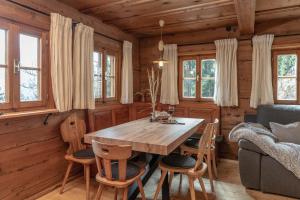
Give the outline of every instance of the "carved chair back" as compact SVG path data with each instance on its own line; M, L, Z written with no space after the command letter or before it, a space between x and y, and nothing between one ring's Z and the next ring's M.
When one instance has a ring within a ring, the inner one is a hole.
M93 150L95 154L98 171L100 176L107 178L109 180L117 180L113 178L112 163L117 161L118 165L118 176L117 181L126 181L127 161L131 156L132 154L132 147L129 145L114 145L104 144L93 139L92 144Z
M194 170L196 171L200 169L202 165L204 156L208 148L209 150L211 146L217 131L219 121L217 119L212 123L208 123L205 128L204 132L199 142L199 146L198 150L197 161L195 165Z
M85 121L81 119L79 119L77 115L74 113L75 114L71 114L61 125L60 128L63 141L69 143L69 147L67 151L67 154L71 154L75 152L86 148L82 141L85 133L86 133L86 128Z

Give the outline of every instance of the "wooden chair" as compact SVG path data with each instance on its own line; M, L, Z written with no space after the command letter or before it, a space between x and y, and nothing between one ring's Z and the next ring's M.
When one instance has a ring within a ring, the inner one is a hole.
M213 124L214 126L215 127L212 135L211 134L211 138L209 146L211 148L207 148L205 151L205 154L204 159L206 163L208 166L208 171L210 182L212 192L214 192L213 177L213 172L215 176L217 179L217 169L216 165L215 148L215 142L218 126L219 120L217 119L216 118ZM193 138L189 139L182 145L180 147L181 154L186 155L197 155L198 153L199 143L199 139L198 139Z
M114 187L115 189L115 200L117 200L118 196L118 191L121 190L123 194L122 197L123 200L127 200L128 196L128 187L136 181L140 190L141 195L143 200L146 200L141 179L141 177L145 171L144 167L142 167L132 162L127 161L132 155L132 147L128 145L110 145L101 143L97 141L93 140L92 142L92 146L96 156L96 160L98 171L96 178L97 182L99 182L99 187L96 196L96 200L100 199L103 189L104 185Z
M162 170L162 174L158 184L157 189L155 193L154 200L156 200L160 191L167 173L169 172L171 177L176 173L187 175L189 180L189 187L191 195L191 200L195 200L195 196L194 181L198 179L203 193L206 200L208 200L207 194L205 188L204 181L203 183L202 177L207 169L207 165L203 161L204 155L207 148L210 143L211 137L214 131L214 123L209 123L206 127L204 133L199 142L199 147L197 155L197 160L190 156L177 154L171 154L163 158L159 164L160 169ZM169 184L171 185L171 181Z
M63 180L62 186L60 190L60 194L62 194L74 162L84 165L84 174L86 181L86 199L89 200L90 174L90 165L95 163L95 156L91 148L87 149L85 144L81 143L86 132L86 126L84 120L79 119L76 114L72 114L61 124L60 128L62 137L64 141L69 143L69 147L65 156L65 159L69 162L65 176Z

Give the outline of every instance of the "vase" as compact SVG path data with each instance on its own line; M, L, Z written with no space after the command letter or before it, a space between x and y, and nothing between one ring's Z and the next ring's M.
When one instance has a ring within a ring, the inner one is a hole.
M156 114L155 107L156 107L154 103L154 107L152 103L152 110L151 117L151 121L155 121L156 119Z

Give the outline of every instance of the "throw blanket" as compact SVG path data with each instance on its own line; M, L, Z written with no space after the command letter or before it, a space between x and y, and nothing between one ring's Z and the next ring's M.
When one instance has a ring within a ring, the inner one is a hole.
M285 168L294 173L294 175L300 179L300 145L289 143L280 142L276 143L277 139L268 129L263 126L259 124L249 123L241 123L232 129L229 135L229 140L233 142L237 142L241 139L245 139L250 141L259 147L263 151L283 165Z

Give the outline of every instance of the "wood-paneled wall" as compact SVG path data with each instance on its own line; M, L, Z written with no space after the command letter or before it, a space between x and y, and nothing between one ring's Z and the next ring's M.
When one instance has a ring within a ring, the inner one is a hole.
M43 124L47 114L30 117L23 117L12 119L1 119L0 124L0 199L15 200L22 200L29 197L39 192L55 185L61 182L67 166L67 162L63 159L67 148L66 144L62 141L59 128L61 123L70 113L57 114L57 113L49 117L47 126ZM80 118L85 119L85 113L82 111L77 113Z
M152 110L150 102L136 102L133 104L127 105L123 105L119 104L102 106L88 112L89 130L91 131L95 131L110 127L116 125L128 122L133 120L140 119L145 117L149 117ZM220 111L219 107L214 104L206 102L199 103L189 102L181 102L176 108L174 116L179 117L183 117L200 118L205 119L205 123L213 122L215 118L220 118ZM163 111L168 111L168 105L162 104L158 104L156 110ZM206 124L203 124L199 129L200 132L202 132Z
M220 148L219 152L221 156L226 158L237 159L238 147L236 143L232 143L228 141L228 134L233 127L239 123L244 121L244 115L248 113L254 113L257 111L250 108L250 102L252 74L252 54L251 37L247 36L240 36L239 31L235 32L227 33L224 28L220 28L216 29L206 30L198 32L181 33L163 36L165 43L169 44L173 43L178 44L178 52L179 56L186 55L193 55L210 54L215 51L215 46L213 43L214 40L219 39L236 37L239 41L238 52L238 83L239 105L238 107L229 107L220 109L221 123L221 133L225 139ZM293 20L281 20L280 23L276 21L272 21L256 25L257 34L273 33L276 36L273 43L273 49L290 48L300 48L300 27L295 25L300 22L298 18ZM141 72L140 77L140 88L143 89L148 87L146 72L147 67L153 66L152 61L158 58L157 44L159 40L159 37L153 37L151 38L144 38L140 40L140 68ZM195 105L190 105L192 109Z

